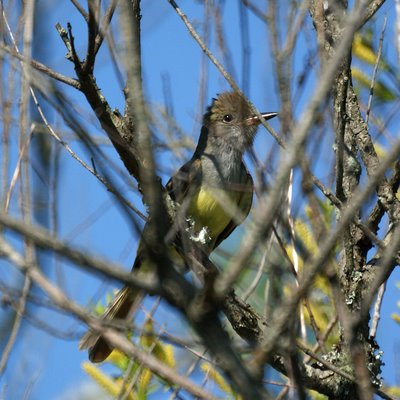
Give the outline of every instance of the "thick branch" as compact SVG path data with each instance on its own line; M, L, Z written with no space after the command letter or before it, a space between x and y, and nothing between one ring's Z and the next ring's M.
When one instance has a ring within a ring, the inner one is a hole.
M96 83L94 76L90 73L82 69L82 64L78 57L77 57L71 32L71 27L68 34L58 23L57 28L69 52L68 57L74 63L77 76L81 85L81 90L95 114L104 130L116 149L128 171L138 180L139 172L137 152L131 144L131 138L134 132L129 132L129 135L125 135L124 122L120 114L116 111L112 111L108 103L102 94Z

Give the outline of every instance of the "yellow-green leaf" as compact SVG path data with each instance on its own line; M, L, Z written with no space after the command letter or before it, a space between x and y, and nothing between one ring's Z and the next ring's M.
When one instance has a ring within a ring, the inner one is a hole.
M365 62L371 65L375 65L377 56L376 56L374 51L373 51L372 47L365 42L360 34L356 34L353 41L353 45L352 47L353 51L353 55L357 57L364 62Z
M386 102L395 100L397 97L395 93L381 80L377 80L374 84L373 91L374 96L377 100ZM352 67L352 75L357 81L361 86L369 90L371 86L371 80L369 76L356 67Z
M400 315L393 313L391 316L394 321L400 324Z
M200 366L201 370L203 370L208 376L211 379L218 385L221 390L227 394L234 396L234 398L238 400L241 399L241 396L237 395L219 372L209 364L207 363L202 363Z
M82 367L87 374L96 382L97 382L100 387L112 396L114 397L118 396L121 391L122 387L122 381L116 381L112 379L107 375L102 372L99 368L88 362L83 362ZM127 398L130 400L134 400L133 394L129 394Z
M148 390L153 374L149 369L145 368L144 367L140 374L137 387L138 391L138 398L141 399L145 399L147 396Z
M125 354L120 351L116 349L115 348L107 359L107 362L109 362L116 366L117 368L123 372L128 368L129 363L129 359Z

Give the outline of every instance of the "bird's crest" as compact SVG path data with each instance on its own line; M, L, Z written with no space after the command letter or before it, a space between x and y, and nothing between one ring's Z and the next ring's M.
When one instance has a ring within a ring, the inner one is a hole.
M207 109L207 111L204 117L205 122L208 121L212 122L217 120L227 114L231 114L240 120L243 120L251 115L251 110L249 105L245 98L239 94L235 92L225 92L218 95L217 98L213 98L211 105Z

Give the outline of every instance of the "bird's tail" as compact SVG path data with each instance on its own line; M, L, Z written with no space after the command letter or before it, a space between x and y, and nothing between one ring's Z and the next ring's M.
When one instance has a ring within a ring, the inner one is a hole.
M126 319L135 305L138 305L143 295L139 292L128 287L125 287L119 291L105 311L102 316L102 319L106 321L112 321L117 319L122 320ZM89 349L89 360L94 363L102 362L110 355L114 348L100 335L90 330L81 338L79 345L79 350Z

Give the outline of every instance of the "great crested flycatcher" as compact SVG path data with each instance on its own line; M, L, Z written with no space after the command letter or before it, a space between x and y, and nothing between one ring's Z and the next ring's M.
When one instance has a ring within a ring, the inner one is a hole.
M253 114L247 101L236 92L224 92L214 99L203 118L203 125L196 149L192 157L169 181L166 186L169 194L177 209L182 205L188 224L192 225L191 232L203 238L202 244L206 253L210 254L247 216L251 207L254 189L252 178L243 161L244 151L252 145L260 119ZM128 317L133 304L144 294L126 286L121 289L103 314L104 320L124 319ZM89 359L93 362L105 361L113 349L102 336L90 331L80 341L80 349L89 348ZM132 269L133 273L142 274L148 273L150 263L146 262L143 242L138 247L137 255ZM278 115L275 111L260 114L267 121Z

